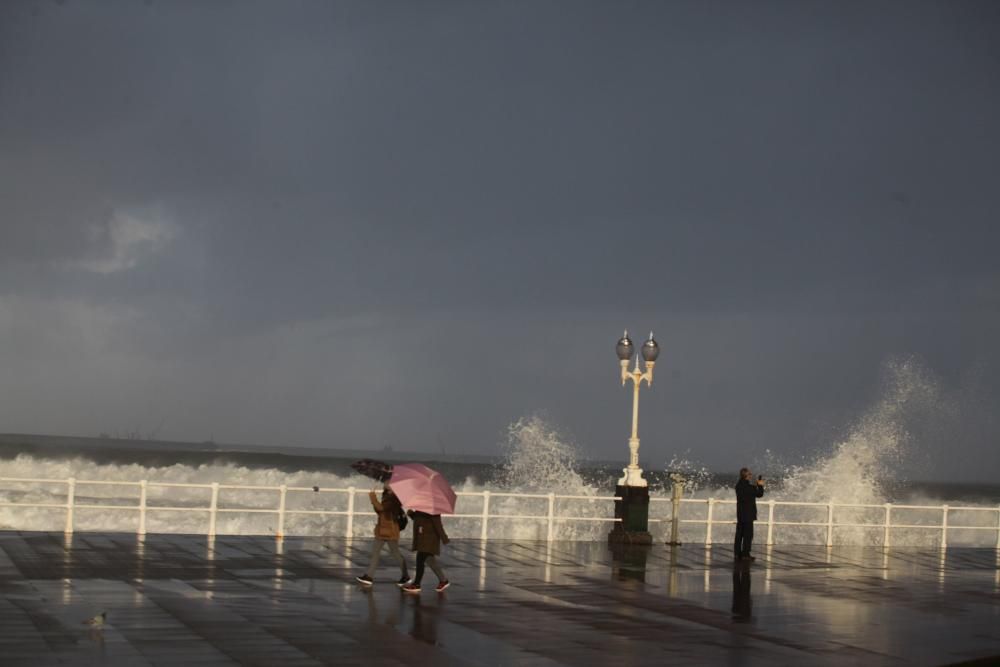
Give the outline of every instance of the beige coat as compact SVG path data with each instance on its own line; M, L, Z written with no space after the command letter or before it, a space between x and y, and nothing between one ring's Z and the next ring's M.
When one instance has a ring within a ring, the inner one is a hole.
M378 518L374 533L376 538L391 541L398 541L400 537L400 530L397 518L402 512L402 507L397 497L390 493L384 493L381 503L373 490L369 496L374 509L378 514Z

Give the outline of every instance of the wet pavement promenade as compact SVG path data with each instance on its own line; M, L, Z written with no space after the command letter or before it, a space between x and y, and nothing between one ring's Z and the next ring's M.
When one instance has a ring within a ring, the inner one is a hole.
M995 550L938 550L784 547L761 550L752 566L735 568L726 548L686 545L674 550L662 545L615 555L602 543L528 543L452 541L441 560L454 586L441 596L433 591L435 576L428 570L421 597L404 596L392 582L398 573L384 559L375 588L366 590L352 581L367 562L371 541L322 538L219 537L148 535L143 542L128 534L0 533L0 665L280 665L516 665L520 666L583 665L936 665L978 660L977 664L1000 664L1000 560ZM108 625L95 630L81 622L106 609Z

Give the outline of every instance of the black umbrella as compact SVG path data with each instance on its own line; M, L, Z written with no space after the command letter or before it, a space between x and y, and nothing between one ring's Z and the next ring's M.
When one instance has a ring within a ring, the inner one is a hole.
M392 474L393 466L381 461L370 459L363 459L353 463L350 467L362 475L372 478L380 482L384 482L388 481Z

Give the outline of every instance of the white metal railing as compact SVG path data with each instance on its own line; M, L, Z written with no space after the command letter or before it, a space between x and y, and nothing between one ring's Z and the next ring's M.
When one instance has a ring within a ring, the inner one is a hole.
M368 490L354 487L336 488L242 485L213 483L207 484L164 482L141 480L137 482L98 480L19 478L0 477L0 482L66 485L66 501L62 503L14 502L0 500L0 507L64 509L65 513L65 533L74 533L74 513L76 509L127 511L138 511L138 535L146 535L147 515L152 512L203 512L208 513L206 535L212 537L216 535L218 514L271 514L277 517L276 537L284 537L286 519L289 515L346 516L346 536L352 536L355 512L355 498L358 493L368 494ZM480 492L457 492L457 497L482 497L482 511L475 514L452 514L452 518L478 519L481 523L481 539L487 539L490 520L544 521L547 542L553 540L555 524L562 522L621 522L620 518L593 516L573 516L556 512L557 502L565 500L608 501L620 500L614 496L598 496L514 493L484 491ZM135 487L139 489L138 501L136 505L81 503L76 500L77 486L93 485ZM149 488L166 488L203 489L211 492L207 507L187 506L149 505L148 501ZM301 493L314 494L346 494L347 510L321 509L290 509L287 505L288 493ZM220 507L220 493L227 490L275 492L277 507ZM547 501L547 512L543 514L490 513L490 499L506 497L521 499L542 499Z
M276 537L285 536L286 520L290 515L310 516L342 516L346 518L346 536L352 536L356 511L355 498L358 493L368 494L367 488L333 488L163 482L144 480L134 482L126 481L0 477L0 483L66 485L65 502L22 502L0 501L0 507L38 508L57 509L65 512L65 533L74 533L74 514L77 509L96 510L133 511L138 513L137 535L146 535L147 517L152 512L207 512L207 536L215 536L218 516L222 514L269 514L277 517ZM881 530L883 546L891 546L893 529L907 529L940 532L940 548L947 548L949 531L992 531L997 534L996 547L1000 551L1000 508L939 505L919 505L828 503L767 500L757 503L767 509L767 518L757 523L766 526L766 545L775 545L775 527L810 527L825 530L825 544L833 547L837 529L854 528ZM555 525L567 522L621 522L620 518L594 515L580 516L556 512L560 501L616 501L619 497L548 494L527 494L484 490L480 492L457 492L458 497L480 497L483 503L479 513L449 515L454 518L480 520L480 538L488 539L490 521L537 521L546 527L546 540L553 541ZM674 523L675 532L683 524L705 524L704 544L707 548L713 544L713 526L735 524L731 518L720 519L716 513L718 505L735 505L735 500L711 498L705 499L650 497L651 503L671 503L670 519L650 518L649 524ZM135 487L139 492L136 504L102 504L76 501L79 486L102 486ZM203 489L209 493L208 506L179 506L148 504L149 488ZM346 494L346 510L289 508L287 501L289 493L328 494ZM220 495L226 491L256 491L276 494L274 507L220 507ZM493 513L491 500L498 498L547 500L547 511L543 514ZM777 520L776 508L821 508L827 511L823 521ZM940 511L940 522L935 524L893 523L894 512L914 510ZM956 512L994 512L998 518L994 525L970 525L949 523L949 516ZM882 521L878 522L837 521L840 509L881 510ZM686 506L706 506L705 518L683 518L682 508Z
M1000 551L1000 507L984 507L937 505L905 505L889 503L879 504L829 503L766 500L758 502L758 506L764 506L767 510L767 518L756 522L767 526L766 545L774 545L774 527L779 526L811 527L825 530L825 546L834 546L835 530L845 528L854 528L882 530L882 546L889 547L892 543L892 530L897 529L936 531L940 533L939 548L947 548L949 531L990 531L996 533L996 549ZM735 519L718 519L713 512L718 505L736 505L736 500L711 498L705 499L684 499L654 498L650 502L672 502L670 519L650 519L650 523L673 522L679 525L688 524L704 524L706 528L704 542L706 549L713 545L712 528L717 525L735 525ZM826 521L776 520L775 509L782 507L822 508L826 510ZM892 523L893 510L904 511L940 511L940 522L935 524ZM996 525L973 525L949 523L949 516L956 512L984 512L997 514ZM882 510L882 522L837 521L837 512L841 508L859 510ZM706 505L705 519L682 519L680 508L682 504Z

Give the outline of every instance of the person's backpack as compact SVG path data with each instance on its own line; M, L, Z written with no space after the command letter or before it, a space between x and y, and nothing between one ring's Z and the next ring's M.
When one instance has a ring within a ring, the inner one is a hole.
M408 518L405 513L401 512L397 515L397 522L399 526L400 531L404 530L408 524Z

